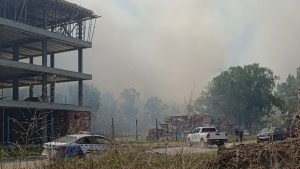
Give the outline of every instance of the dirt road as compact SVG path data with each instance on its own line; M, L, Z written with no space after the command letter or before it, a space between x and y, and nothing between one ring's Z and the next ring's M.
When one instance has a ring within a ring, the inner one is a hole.
M180 154L178 153L183 154L181 153L185 154L200 153L204 153L216 151L218 150L218 147L216 145L212 146L208 146L207 148L201 148L201 147L196 145L191 147L186 146L184 145L185 146L180 146L176 147L166 148L154 149L146 151L146 152L155 153L161 153L171 155ZM239 143L227 143L226 142L225 147L229 147L236 144L241 144ZM255 143L257 141L246 141L242 143L245 144Z

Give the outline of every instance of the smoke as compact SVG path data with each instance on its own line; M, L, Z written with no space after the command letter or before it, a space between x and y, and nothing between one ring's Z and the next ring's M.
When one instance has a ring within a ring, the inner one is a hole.
M163 99L183 103L183 98L189 94L195 82L196 86L195 96L210 81L212 77L231 66L249 64L255 62L268 67L283 78L289 73L293 73L298 65L297 58L299 51L299 17L297 9L300 2L295 0L286 2L269 0L261 1L247 1L237 0L227 1L205 0L201 1L195 0L174 0L170 1L162 0L84 0L69 0L92 10L97 14L102 16L97 22L92 49L85 50L84 71L93 75L93 83L102 91L114 91L118 93L125 88L135 87L143 96L157 96Z

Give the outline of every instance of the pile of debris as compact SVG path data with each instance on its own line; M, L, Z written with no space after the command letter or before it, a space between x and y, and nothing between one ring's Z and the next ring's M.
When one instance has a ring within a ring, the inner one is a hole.
M146 140L159 140L160 137L164 137L167 136L167 132L163 129L157 128L159 129L153 128L151 129L150 129L147 136L146 135Z
M189 115L170 116L165 118L164 123L160 123L157 127L158 129L151 129L148 131L148 135L146 137L147 140L155 140L165 136L179 137L182 138L186 137L186 134L193 130L194 128L202 126L215 126L218 130L230 133L234 131L234 126L236 126L236 123L224 116L205 115L195 114L193 115L187 116ZM159 129L158 134L158 136L154 133Z
M256 143L252 144L240 145L233 146L229 148L223 147L218 150L218 155L214 158L207 161L203 164L203 168L220 168L224 169L228 168L241 168L246 169L251 168L260 169L264 169L266 168L271 169L300 168L300 139L294 139L292 140L288 140L280 142L266 143Z

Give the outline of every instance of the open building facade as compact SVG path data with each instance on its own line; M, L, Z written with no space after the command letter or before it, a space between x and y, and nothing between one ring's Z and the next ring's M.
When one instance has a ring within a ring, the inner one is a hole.
M83 105L83 81L92 79L92 75L83 72L83 49L92 48L92 41L95 25L95 21L98 16L92 11L75 4L62 0L0 0L0 88L2 92L0 92L0 142L3 144L14 142L23 143L41 143L65 134L78 132L80 130L89 130L91 126L91 108ZM68 82L74 82L78 83L78 105L55 103L55 97L56 92L55 88L58 83L65 83ZM59 57L63 57L64 53L73 51L76 51L71 62L78 65L78 71L73 71L62 69L55 68L55 58L57 54L62 53ZM21 89L27 90L28 95L26 99L20 98L19 93ZM3 91L11 91L10 96L6 96ZM78 59L78 63L73 61ZM40 95L35 95L35 93L40 93Z

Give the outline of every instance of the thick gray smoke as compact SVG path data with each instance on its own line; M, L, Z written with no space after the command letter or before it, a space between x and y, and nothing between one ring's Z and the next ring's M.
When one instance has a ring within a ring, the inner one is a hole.
M251 1L236 0L226 1L204 0L174 0L170 1L160 0L69 0L93 10L97 14L102 16L97 22L94 38L93 48L85 51L85 60L84 71L93 74L93 82L101 91L113 91L117 93L126 88L134 87L145 96L157 96L163 99L183 103L183 98L188 95L195 82L196 92L200 91L212 77L231 66L249 64L256 62L273 70L284 79L288 73L293 73L298 65L297 59L299 51L299 25L300 17L298 9L300 2L296 0L286 1L261 0Z

